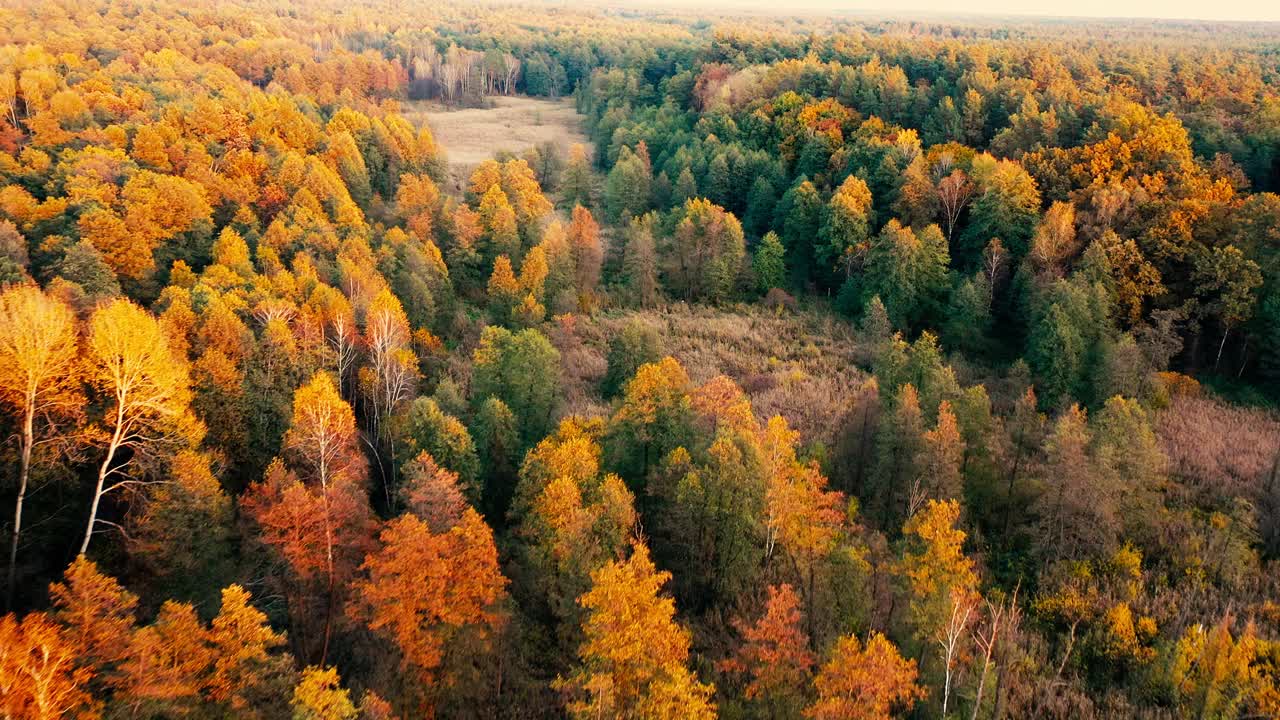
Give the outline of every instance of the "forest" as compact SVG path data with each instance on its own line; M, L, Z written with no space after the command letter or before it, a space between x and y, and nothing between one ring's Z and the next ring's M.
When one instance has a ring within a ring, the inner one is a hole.
M1280 25L1174 21L821 15L488 0L9 0L0 10L0 601L0 719L416 720L422 718L955 720L1280 718ZM460 172L417 108L485 110L500 96L572 99L586 143L502 149Z

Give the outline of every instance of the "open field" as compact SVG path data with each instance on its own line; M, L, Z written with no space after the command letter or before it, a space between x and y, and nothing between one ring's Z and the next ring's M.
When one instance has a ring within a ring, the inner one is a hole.
M450 109L439 103L425 101L408 103L403 107L405 117L417 125L425 123L430 127L437 142L446 149L455 186L466 178L472 168L504 149L518 154L535 145L549 141L557 143L566 149L574 143L588 144L588 139L583 131L581 116L577 113L571 97L555 100L514 96L493 96L488 99L492 107L480 108Z
M589 318L579 318L577 334L582 343L562 347L567 412L590 414L608 412L595 394L605 371L608 339L617 335L628 322L638 322L657 330L664 351L682 363L695 383L702 383L721 373L731 378L747 392L758 416L765 418L781 413L806 438L829 441L836 420L866 375L857 366L860 353L851 326L829 315L807 310L779 315L758 306L742 306L726 309L678 304L650 310L614 310Z

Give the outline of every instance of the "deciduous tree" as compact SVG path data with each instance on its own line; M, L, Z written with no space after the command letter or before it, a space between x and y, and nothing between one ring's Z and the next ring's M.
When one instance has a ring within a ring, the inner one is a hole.
M32 286L10 287L0 294L0 401L16 416L19 438L18 483L6 578L6 606L11 606L14 592L25 497L27 493L34 453L38 444L56 442L71 430L83 396L79 381L77 329L71 309Z
M186 361L172 354L169 339L154 317L128 300L116 300L100 308L91 320L87 349L89 358L88 381L105 401L104 426L108 434L104 459L99 467L88 523L80 551L86 552L99 521L98 514L100 502L105 494L144 481L135 474L145 469L146 461L167 445L197 444L204 430L191 414L189 406L191 397ZM130 451L126 460L117 457L122 449Z

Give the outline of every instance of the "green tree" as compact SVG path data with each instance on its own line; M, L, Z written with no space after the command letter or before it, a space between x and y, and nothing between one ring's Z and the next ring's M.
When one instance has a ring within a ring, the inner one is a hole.
M607 176L604 189L603 200L606 215L613 222L623 221L630 217L638 217L649 209L651 197L652 170L645 158L640 157L629 148L624 147L617 161Z
M1039 219L1040 195L1034 179L1016 162L996 159L984 153L974 158L971 174L977 188L969 213L969 223L961 235L957 256L960 265L971 268L979 266L982 251L992 238L1000 238L1017 261L1026 256Z
M774 288L781 288L785 285L786 277L785 249L778 235L771 231L766 234L757 247L753 261L753 268L757 285L762 293Z
M547 434L552 424L552 414L558 402L560 354L541 333L534 329L526 329L514 334L504 328L489 326L482 331L480 343L473 356L472 400L478 410L491 396L500 399L516 417L523 447L528 447Z
M881 298L896 327L913 327L935 312L948 286L948 267L949 259L946 241L937 225L930 225L918 233L892 219L871 242L867 255L862 287L864 302L877 295Z
M663 356L661 340L657 332L653 327L638 320L631 320L618 333L610 337L606 357L606 372L602 383L605 396L612 397L620 393L641 366L659 361Z
M825 219L820 232L821 241L817 246L816 259L824 277L840 277L845 280L851 275L859 257L865 252L870 232L869 226L872 209L872 199L870 191L865 182L855 175L850 175L833 194L826 208Z
M790 262L794 284L803 288L813 276L815 263L815 247L818 241L824 207L816 188L807 178L802 178L786 192L777 207L777 212L781 214L774 224L781 229L781 236Z

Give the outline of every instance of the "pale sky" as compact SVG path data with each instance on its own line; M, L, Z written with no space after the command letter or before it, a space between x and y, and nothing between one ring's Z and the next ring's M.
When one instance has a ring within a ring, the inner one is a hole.
M657 0L640 4L674 6L692 10L699 8L741 8L775 12L836 11L901 13L924 12L945 15L980 14L1112 18L1150 18L1280 22L1280 0Z

